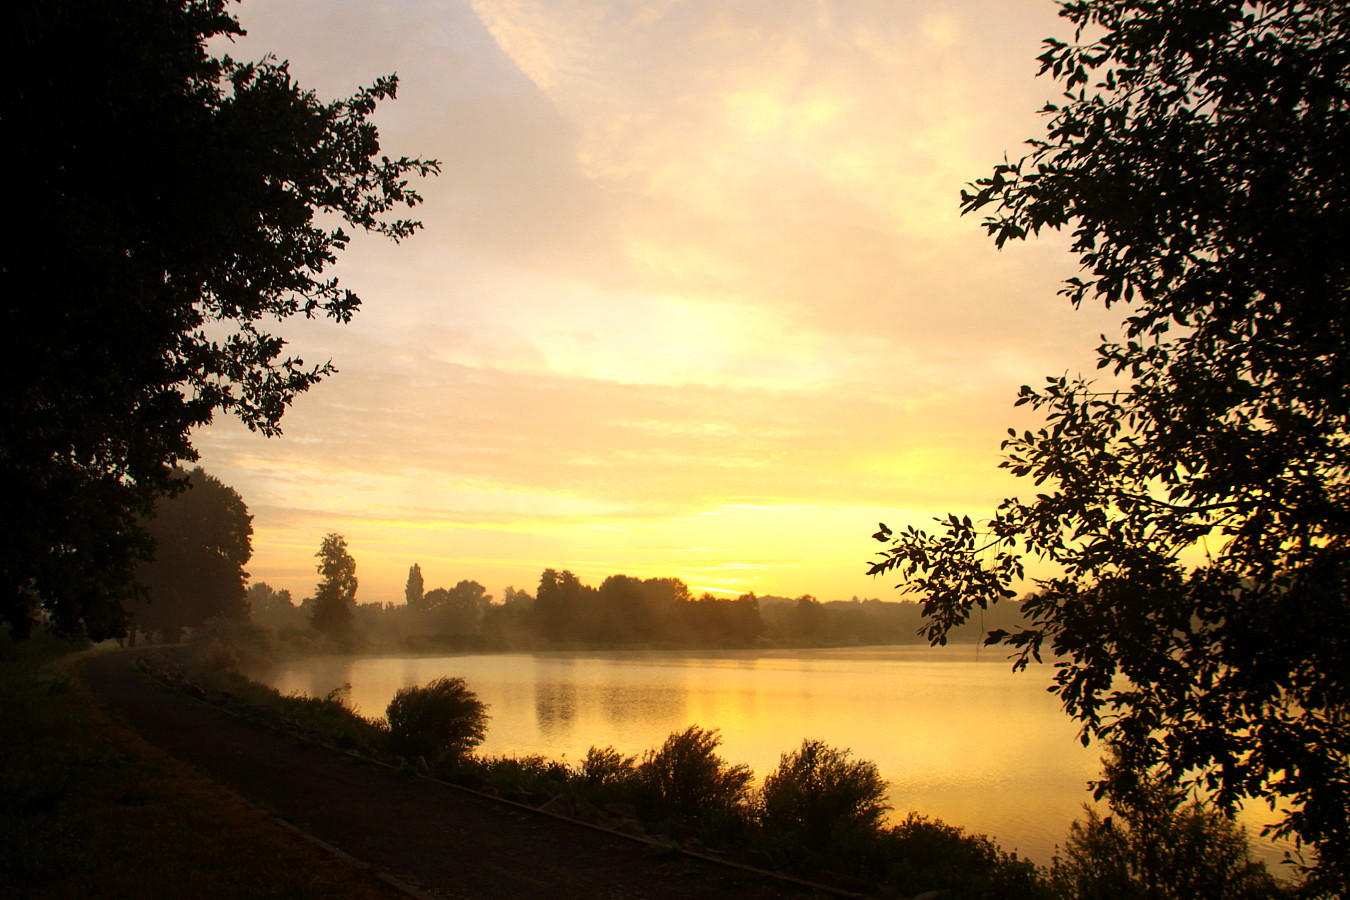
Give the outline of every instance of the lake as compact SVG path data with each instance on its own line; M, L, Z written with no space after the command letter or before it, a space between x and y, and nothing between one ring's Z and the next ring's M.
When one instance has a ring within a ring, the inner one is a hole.
M876 763L889 785L894 819L912 810L993 837L1005 848L1046 864L1090 796L1085 783L1097 774L1101 750L1078 743L1076 725L1061 711L1057 698L1045 691L1053 670L1046 664L1015 675L1003 653L957 645L749 651L618 651L365 657L333 656L301 658L251 670L247 674L284 691L319 696L350 683L349 701L362 715L380 716L397 689L446 676L462 677L488 706L491 718L482 751L491 754L537 754L576 762L593 745L607 745L636 756L691 724L721 729L723 758L750 765L761 778L805 738L816 738ZM1244 818L1262 857L1274 864L1280 854L1255 833L1271 815L1261 806Z

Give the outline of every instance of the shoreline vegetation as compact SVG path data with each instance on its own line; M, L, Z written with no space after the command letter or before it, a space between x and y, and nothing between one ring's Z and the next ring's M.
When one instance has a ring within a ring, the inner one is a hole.
M788 649L925 644L919 632L924 622L922 603L871 598L821 601L809 594L793 597L747 593L733 599L694 594L681 579L610 575L598 586L587 585L568 570L544 569L535 594L508 586L498 601L477 581L462 580L453 587L424 590L420 566L411 567L405 603L355 602L355 588L341 604L326 603L322 584L313 596L296 603L288 592L257 581L248 588L243 608L235 615L214 617L209 624L232 639L275 654L500 652L551 650L683 650ZM975 615L949 636L954 643L979 642L991 631L1022 628L1021 604L1011 601ZM142 628L143 634L176 640L182 633Z
M779 768L754 785L748 769L718 756L718 733L693 726L639 756L626 756L609 747L594 747L574 765L537 755L491 756L472 752L478 739L457 743L432 736L429 718L420 727L429 741L419 746L417 722L395 742L386 719L364 717L349 709L339 689L322 698L283 694L238 673L236 647L206 636L180 671L169 663L164 676L221 705L329 747L367 755L400 768L579 821L647 839L671 853L693 852L873 896L910 897L934 891L947 898L1223 897L1244 900L1297 896L1295 886L1278 882L1252 856L1243 829L1160 782L1142 781L1137 809L1113 809L1117 822L1091 814L1067 827L1066 840L1051 865L1042 867L1003 849L991 838L912 812L901 821L886 824L885 786L872 763L814 740L784 752ZM1163 890L1138 894L1118 891L1151 877ZM471 686L452 678L462 695L473 698Z
M1133 883L1128 851L1151 836L1095 817L1072 824L1062 858L1045 868L1003 850L990 838L914 813L897 824L884 824L885 785L871 763L813 740L785 753L778 769L754 786L747 769L719 757L717 732L691 727L637 758L598 746L574 766L539 756L485 756L472 753L473 739L455 745L414 720L396 754L387 721L360 716L347 707L339 690L323 698L283 694L238 673L236 647L204 631L185 645L142 649L139 666L154 678L255 723L337 751L355 754L468 789L651 841L654 852L706 855L870 896L968 898L1042 898L1223 896L1241 900L1297 896L1295 887L1278 883L1251 859L1242 830L1173 796L1151 809L1154 845L1185 835L1191 859L1173 864L1219 868L1211 886L1223 892L1094 893L1091 881ZM72 676L78 658L7 645L0 654L7 708L7 830L19 836L0 867L0 884L35 885L57 874L76 889L29 896L68 896L96 885L105 896L131 896L126 880L149 861L132 853L109 867L104 857L169 827L167 872L155 885L193 864L201 841L235 847L216 833L252 813L219 809L219 791L199 777L187 780L175 763L113 723ZM304 890L279 887L275 896L388 897L387 889L353 867L338 866L307 848L282 866L306 883ZM261 877L243 857L279 858L295 840L263 827L248 850L211 851L229 878ZM121 818L127 804L147 804L154 828ZM1195 886L1194 871L1174 875ZM454 688L472 699L471 685Z
M295 737L569 819L652 842L655 852L692 853L870 896L908 897L939 889L954 898L1051 898L1038 867L983 836L913 813L896 825L883 825L885 785L870 762L850 758L849 753L812 741L785 755L782 767L755 787L749 769L720 758L718 733L692 726L639 757L626 756L609 747L595 747L574 766L538 755L502 756L440 750L435 739L419 746L415 740L396 741L385 719L364 717L348 708L339 689L322 698L280 693L237 672L235 649L208 638L183 665L159 653L142 657L147 673L182 691Z

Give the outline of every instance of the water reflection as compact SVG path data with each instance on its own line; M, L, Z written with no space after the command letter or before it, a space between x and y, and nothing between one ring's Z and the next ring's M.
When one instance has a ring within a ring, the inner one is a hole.
M549 743L566 742L570 737L572 724L577 712L576 686L570 681L541 679L535 682L535 706L536 720L542 737Z
M365 715L380 716L396 689L443 676L462 676L488 706L491 718L483 751L496 754L535 754L575 761L594 745L611 745L624 754L637 756L692 723L722 730L724 758L749 765L761 776L805 738L816 738L875 762L892 786L889 799L899 817L912 810L997 837L1002 845L1045 863L1089 797L1085 785L1097 773L1099 750L1080 746L1074 725L1045 690L1046 671L1013 676L1007 661L987 652L977 661L973 647L901 647L811 651L674 653L652 652L565 653L363 658L334 657L297 660L251 674L282 689L321 696L344 682L352 683L351 701Z

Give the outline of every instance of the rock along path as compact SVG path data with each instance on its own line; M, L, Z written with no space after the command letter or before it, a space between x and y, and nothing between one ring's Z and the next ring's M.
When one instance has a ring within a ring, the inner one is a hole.
M508 805L447 785L359 761L248 723L156 683L132 668L135 650L90 657L83 669L84 679L101 701L123 716L141 735L272 814L384 873L430 894L454 900L574 900L778 900L821 896L806 888L672 852L663 854L648 845L610 833Z

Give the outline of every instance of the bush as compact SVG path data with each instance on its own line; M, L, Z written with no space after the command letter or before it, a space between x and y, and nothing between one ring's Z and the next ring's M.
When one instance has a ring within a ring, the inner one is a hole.
M684 731L671 734L660 749L648 752L637 768L637 782L642 804L658 816L695 826L704 826L715 832L724 831L744 821L748 787L753 777L752 771L744 765L728 766L715 752L720 743L718 731L691 726Z
M934 890L969 900L1038 900L1049 896L1036 865L1003 850L987 836L967 833L962 829L911 812L904 821L883 832L877 843L878 857L874 864L888 884L911 896Z
M1221 813L1200 801L1186 802L1186 791L1155 774L1133 774L1115 758L1105 761L1105 780L1111 787L1109 803L1114 816L1103 817L1088 807L1086 821L1074 821L1062 852L1052 861L1051 880L1058 894L1069 900L1178 900L1200 897L1222 900L1265 900L1283 895L1264 865L1252 858L1246 831Z
M572 770L564 763L538 755L514 756L474 756L464 756L459 762L459 770L473 774L499 789L514 789L531 792L563 793L569 789L572 777Z
M623 755L612 747L596 747L592 746L577 767L572 780L573 791L594 803L631 802L637 790L638 777L635 757Z
M410 757L424 756L429 762L457 760L465 756L485 738L488 715L485 706L467 686L463 679L441 677L423 686L413 686L400 689L387 707L386 716L388 724L390 748L396 753Z
M766 777L760 795L759 820L766 829L789 837L799 844L818 847L875 835L889 806L883 802L887 787L873 762L862 760L850 760L849 751L836 749L814 740L805 740L798 750L782 756L778 768Z

